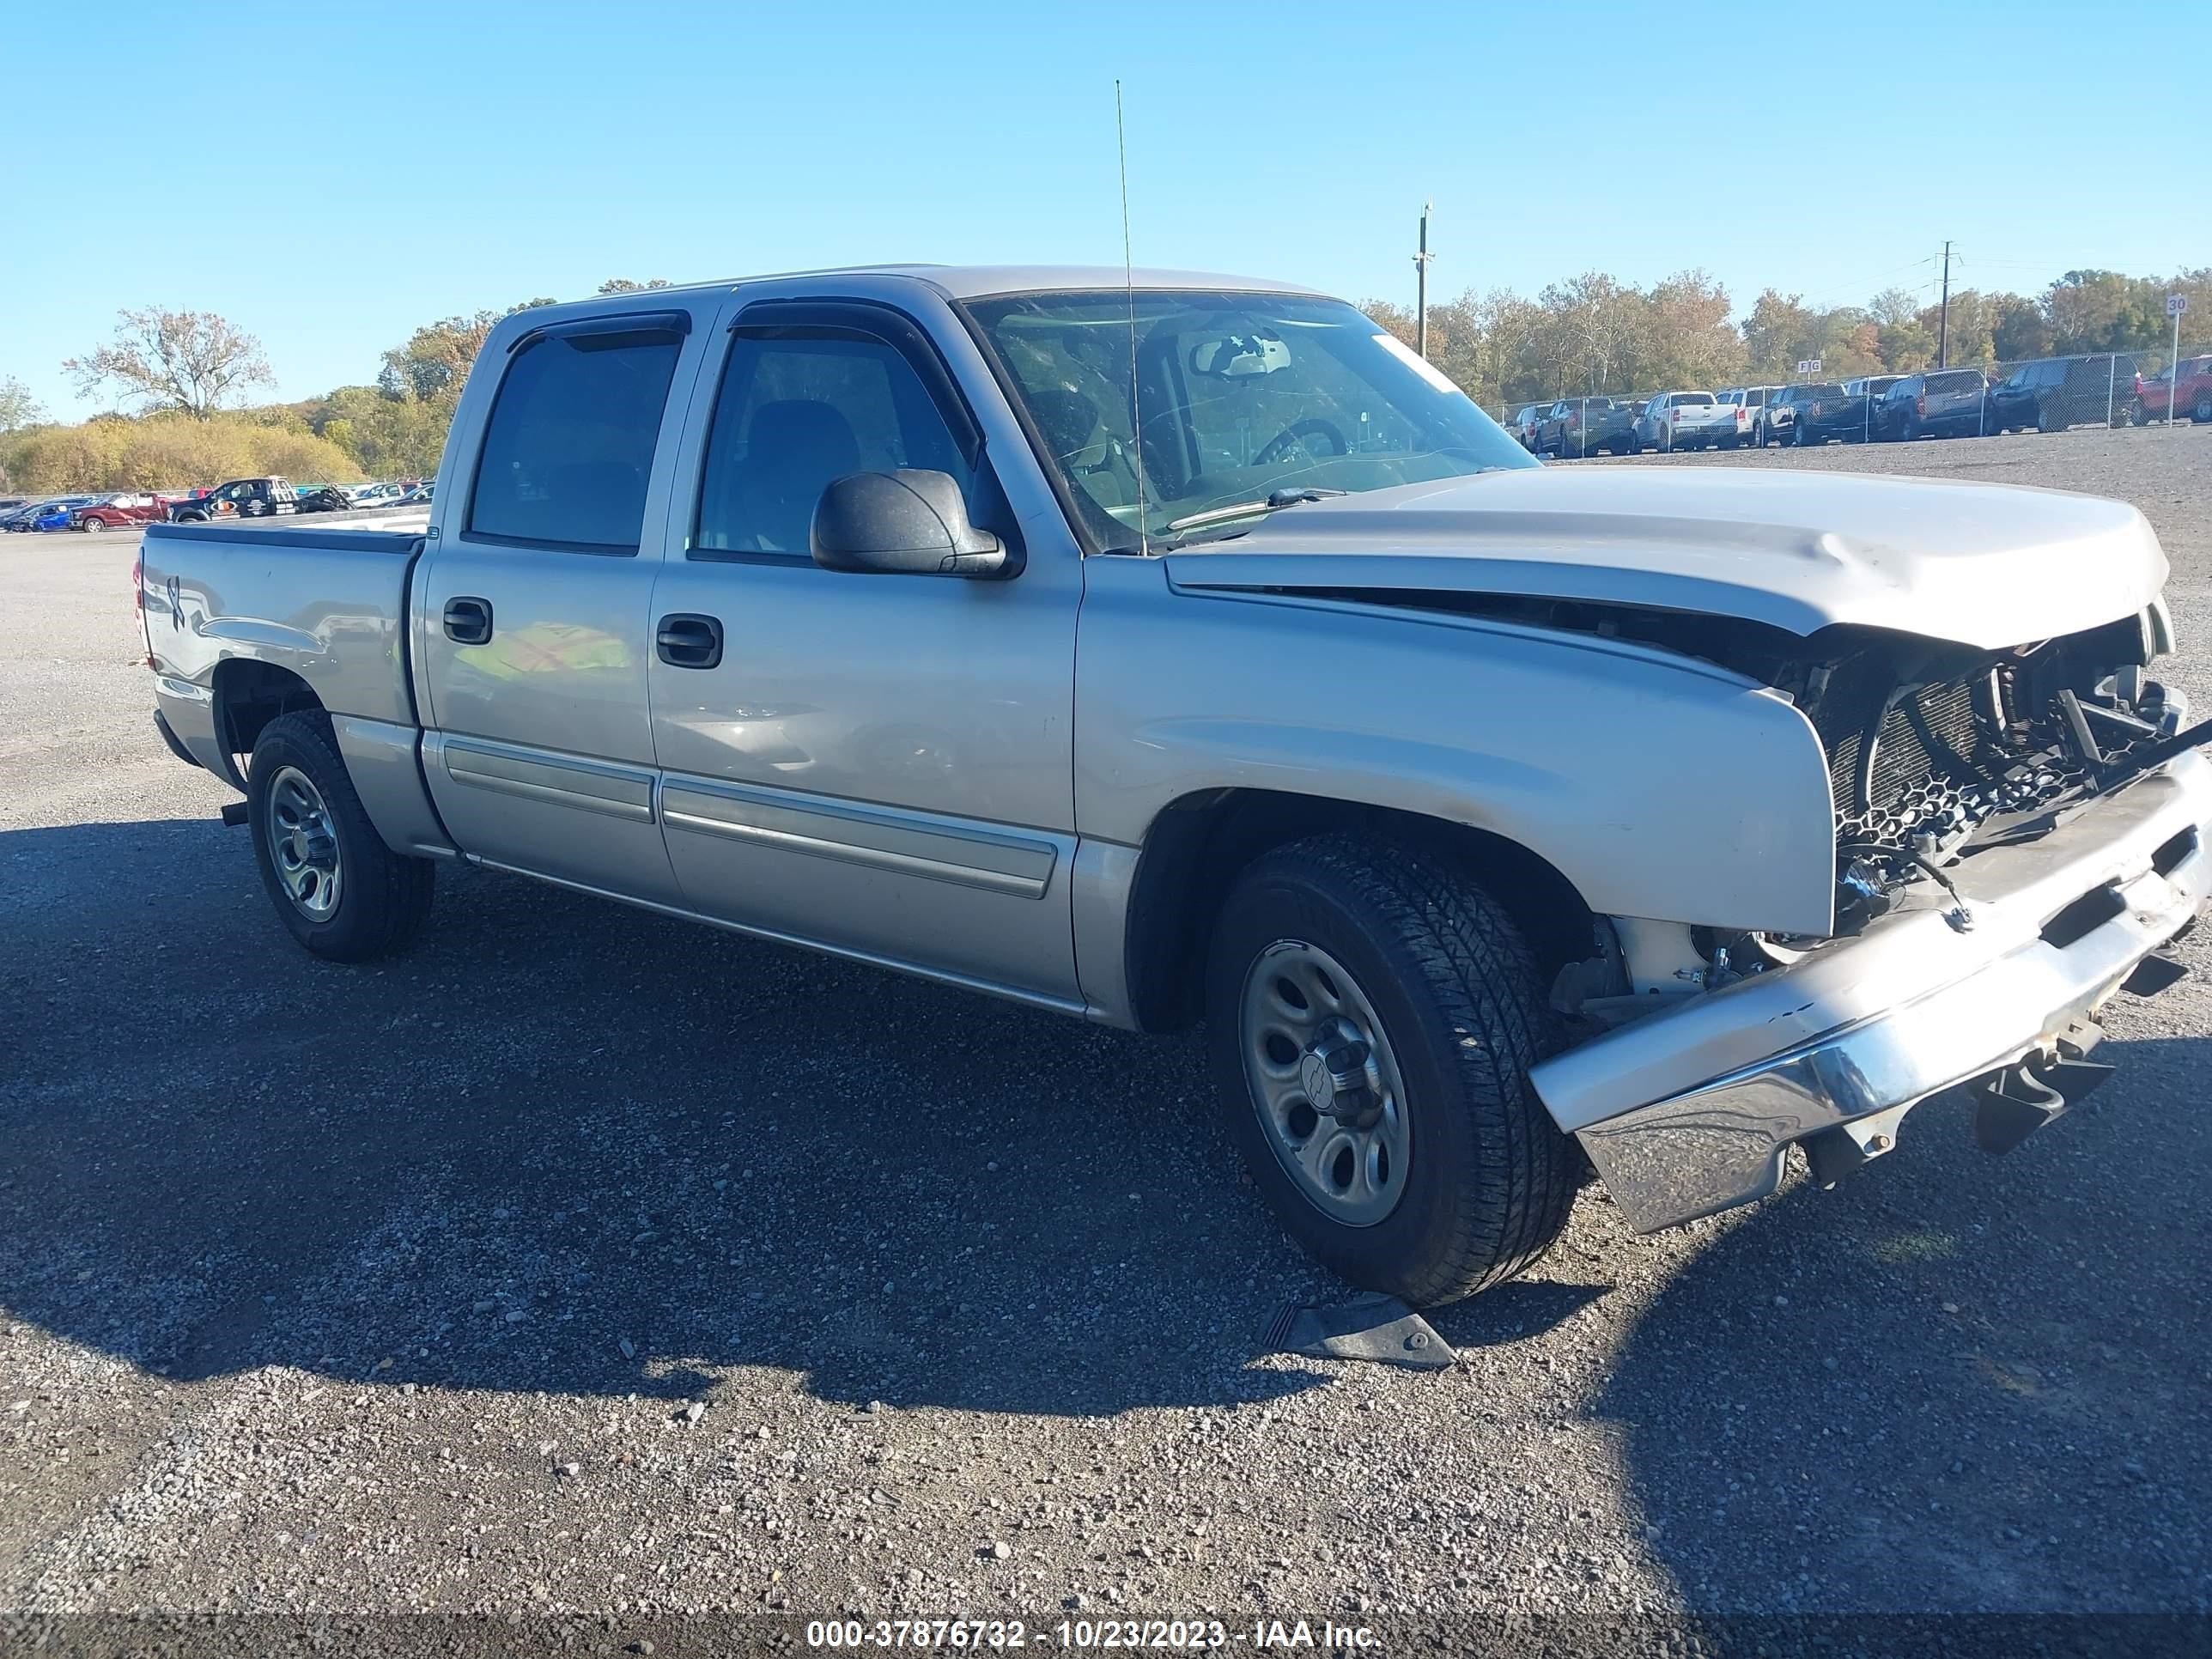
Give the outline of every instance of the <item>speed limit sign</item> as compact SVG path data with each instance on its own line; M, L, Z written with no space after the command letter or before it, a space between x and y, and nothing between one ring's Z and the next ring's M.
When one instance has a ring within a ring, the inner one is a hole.
M2169 318L2179 318L2186 312L2188 304L2188 295L2181 293L2175 293L2166 296L2166 313Z

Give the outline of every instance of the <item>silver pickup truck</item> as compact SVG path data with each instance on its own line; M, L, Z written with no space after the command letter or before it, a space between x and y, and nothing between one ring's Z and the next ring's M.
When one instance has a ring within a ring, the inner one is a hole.
M2212 776L2179 696L2146 672L2172 645L2160 548L2131 507L2053 492L1768 470L1540 466L1449 382L1347 304L1284 284L1158 272L912 267L802 274L605 297L514 314L493 331L463 395L422 533L250 525L152 528L138 581L161 733L178 755L231 782L277 915L308 951L354 962L398 949L424 921L439 862L457 859L1122 1027L1163 1032L1203 1021L1231 1133L1288 1230L1346 1278L1427 1304L1479 1291L1539 1257L1593 1174L1644 1231L1771 1194L1795 1146L1823 1184L1891 1148L1907 1109L1939 1090L1972 1085L1984 1145L2004 1150L2100 1081L2098 1011L2117 991L2152 994L2181 971L2159 949L2192 922L2211 875Z

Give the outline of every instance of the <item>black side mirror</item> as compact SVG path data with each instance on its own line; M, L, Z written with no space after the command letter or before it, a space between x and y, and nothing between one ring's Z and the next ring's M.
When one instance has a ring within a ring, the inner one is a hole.
M858 473L836 479L827 487L814 512L811 532L811 557L824 568L845 572L1005 578L1019 570L998 536L972 525L958 483L942 471L903 469L893 471Z

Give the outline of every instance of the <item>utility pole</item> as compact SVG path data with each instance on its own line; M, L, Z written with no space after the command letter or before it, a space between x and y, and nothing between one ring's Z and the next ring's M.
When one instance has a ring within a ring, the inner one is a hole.
M1939 315L1938 369L1948 368L1948 313L1949 267L1951 260L1951 241L1946 240L1942 258L1942 297Z
M1419 244L1414 260L1417 269L1417 352L1425 361L1428 350L1428 335L1426 309L1426 284L1428 266L1432 258L1428 246L1429 216L1434 204L1425 202L1419 224Z

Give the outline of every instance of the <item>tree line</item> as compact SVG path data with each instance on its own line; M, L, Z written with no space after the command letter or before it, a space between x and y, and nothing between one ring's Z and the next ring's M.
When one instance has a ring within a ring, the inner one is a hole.
M460 391L489 331L504 315L552 301L539 298L427 323L383 354L374 380L298 402L246 406L248 393L274 379L257 339L216 313L149 308L121 312L112 339L63 364L84 394L112 396L116 410L77 424L52 424L18 380L0 376L0 484L20 491L167 488L273 472L304 482L434 475ZM1474 399L1490 409L1541 398L1789 380L1798 361L1820 359L1824 378L1919 369L1935 362L1942 317L1915 293L1892 288L1862 306L1821 307L1767 288L1738 320L1725 286L1694 270L1641 288L1596 271L1548 286L1533 298L1507 290L1470 291L1429 308L1429 356ZM2212 266L2158 279L2097 270L2069 270L2036 295L1960 289L1949 296L1947 357L1953 366L1986 366L2039 356L2112 350L2155 353L2168 338L2165 296L2188 293L2191 319L2212 317ZM1365 310L1410 344L1417 335L1411 308L1371 301ZM666 281L611 278L598 291L607 295L666 286Z
M1477 401L1492 409L1559 396L1613 394L1789 381L1799 361L1820 360L1824 380L1915 371L1936 364L1943 308L1905 289L1886 289L1864 306L1820 307L1769 287L1733 325L1727 289L1701 271L1689 271L1641 289L1596 271L1548 286L1533 299L1506 290L1464 294L1429 310L1429 356ZM1953 367L1986 367L2033 358L2105 351L2160 352L2170 337L2165 296L2183 291L2198 326L2212 310L2212 266L2159 279L2095 270L2069 270L2037 295L1954 289L1948 301L1947 362ZM1416 337L1412 308L1372 301L1367 312L1409 343Z

